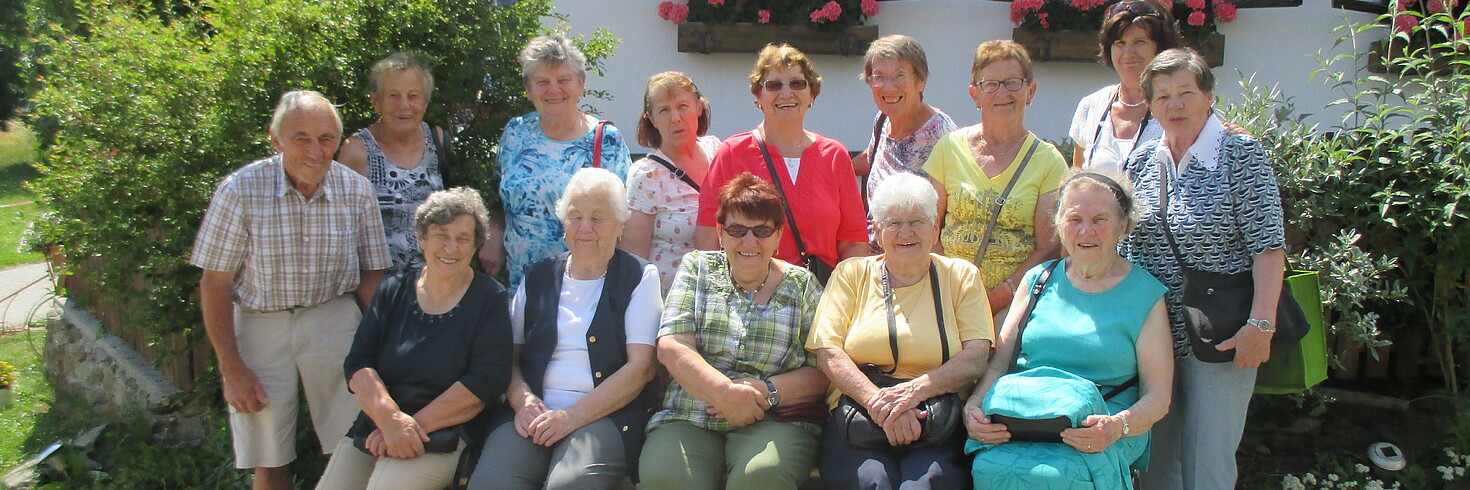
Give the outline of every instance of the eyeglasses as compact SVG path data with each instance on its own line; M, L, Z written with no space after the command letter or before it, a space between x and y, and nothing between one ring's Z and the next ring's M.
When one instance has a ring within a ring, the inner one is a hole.
M881 225L886 229L893 231L899 231L906 227L911 230L918 230L930 224L929 220L915 219L910 220L890 220L882 222Z
M1013 92L1021 90L1030 80L1026 78L1010 78L1002 80L981 80L973 83L972 85L978 87L983 93L996 93L1002 86L1008 91Z
M789 87L793 91L799 91L807 89L809 85L808 79L795 79L787 82L776 80L768 80L761 83L765 91L772 92L779 92L784 87Z
M750 227L739 225L724 225L723 228L726 234L734 238L744 238L748 233L752 233L758 238L767 238L773 235L777 230L777 228L769 225L762 225L754 227Z
M908 77L906 73L900 72L891 76L875 75L869 75L864 80L871 86L875 88L881 87L885 85L900 86L906 82Z
M1123 12L1129 12L1139 17L1146 16L1161 17L1158 11L1150 4L1144 1L1134 0L1127 0L1115 4L1111 6L1106 10L1105 17L1110 18L1114 15Z

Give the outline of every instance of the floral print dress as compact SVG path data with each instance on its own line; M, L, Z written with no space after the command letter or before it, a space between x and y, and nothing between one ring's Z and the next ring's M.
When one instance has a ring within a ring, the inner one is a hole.
M654 225L648 260L659 268L663 291L668 292L683 256L693 250L699 191L689 185L661 164L648 157L633 163L627 177L629 205L631 210L654 216ZM717 137L705 136L698 139L699 148L711 159L720 142ZM656 149L652 154L672 163L672 159Z
M355 136L363 142L367 155L367 176L373 185L380 210L392 265L382 273L390 277L406 270L424 266L424 260L418 242L415 225L415 211L434 192L445 189L430 126L426 123L420 123L425 140L423 153L415 166L411 168L399 167L390 161L368 129L362 129Z

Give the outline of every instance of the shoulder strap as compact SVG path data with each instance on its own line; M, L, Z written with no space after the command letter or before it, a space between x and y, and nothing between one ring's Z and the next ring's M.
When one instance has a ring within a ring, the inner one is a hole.
M438 128L430 125L430 133L436 146L440 174L446 188L450 188L450 173L452 165L450 158L450 145L452 140L452 136L447 128Z
M983 257L989 245L991 236L1000 214L1009 194L1021 176L1030 160L1039 146L1040 138L1028 133L1028 137L1033 137L1033 142L1004 190L996 200L992 210L991 217L981 241L977 248L977 252L973 261L977 266L981 265Z
M1171 170L1161 161L1158 164L1160 175L1161 187L1156 201L1159 207L1161 215L1161 224L1165 236L1170 246L1171 252L1174 254L1176 263L1182 268L1185 263L1172 233L1170 224L1168 220L1168 209L1169 203L1168 199L1170 175Z
M942 360L941 364L947 363L950 358L950 351L949 344L945 327L943 310L942 305L942 297L936 267L931 260L929 271L931 289L935 310L936 320L939 331L941 346Z
M882 139L882 127L888 118L886 114L880 112L873 131L873 145L869 155L870 168L874 157L881 145Z
M606 120L600 120L596 125L594 132L594 138L592 151L593 155L592 168L601 168L602 141L605 128L611 122Z
M648 154L646 157L658 163L671 173L696 191L700 191L700 186L681 169L670 162L653 154Z
M1060 263L1061 259L1055 259L1040 273L1031 288L1030 297L1024 313L1021 317L1021 321L1017 327L1017 332L1013 347L1012 357L1007 372L1014 372L1021 350L1021 343L1025 327L1029 321L1037 303L1043 292L1046 285L1054 270Z
M803 242L782 183L776 170L766 144L762 137L757 132L751 132L760 149L772 181L778 192L783 202L783 206L787 221L793 233L793 237L799 252L800 258L804 261L808 255Z
M896 315L887 267L883 264L882 280L889 336L889 343L894 361L894 367L882 373L886 375L891 374L897 369L898 361L898 349L896 335ZM936 321L939 331L942 359L941 364L947 363L950 358L948 340L944 325L944 316L942 306L942 300L936 267L931 260L929 270L930 284L935 307Z

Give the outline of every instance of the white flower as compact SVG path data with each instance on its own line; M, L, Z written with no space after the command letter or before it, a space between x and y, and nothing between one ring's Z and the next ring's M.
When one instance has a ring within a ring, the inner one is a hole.
M1331 482L1335 482L1339 481L1340 478L1338 474L1332 473L1334 474L1329 474L1326 476L1327 480Z
M1356 488L1359 484L1358 482L1354 481L1348 481L1343 483L1340 487L1341 488Z
M1462 477L1465 475L1466 469L1465 467L1455 467L1454 470L1456 477Z
M1306 490L1305 486L1299 478L1293 475L1286 475L1282 481L1282 490Z
M1368 473L1371 469L1367 466L1362 464L1355 464L1354 469L1359 473Z
M1371 479L1365 486L1365 490L1385 490L1382 482L1376 479Z
M1456 452L1453 447L1444 447L1444 451L1447 457L1454 461L1458 456Z
M1307 473L1309 474L1304 475L1303 482L1307 485L1316 485L1317 479L1315 475L1311 473Z
M1454 470L1446 466L1439 466L1434 469L1441 473L1443 479L1447 481L1452 481L1454 478Z

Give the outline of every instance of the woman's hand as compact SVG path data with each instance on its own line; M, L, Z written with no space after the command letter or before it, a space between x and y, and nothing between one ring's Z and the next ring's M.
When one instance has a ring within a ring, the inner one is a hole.
M1007 284L1002 283L986 291L987 297L990 307L990 311L997 312L1008 307L1014 297L1014 293Z
M916 380L911 380L886 388L879 388L864 404L870 416L882 427L886 427L903 414L917 407L922 400Z
M912 409L901 413L895 418L894 422L883 426L886 435L891 446L902 446L918 440L922 431L922 426L919 421L927 416L926 412Z
M765 410L769 408L765 400L765 392L740 379L731 382L720 394L709 401L708 413L721 417L733 426L738 427L748 425L764 418Z
M535 419L548 410L544 403L540 398L533 395L527 394L525 401L520 409L516 410L514 422L517 433L522 437L528 438L532 438L531 424Z
M387 456L398 459L410 459L424 455L423 443L428 442L429 438L414 418L400 411L391 416L387 425L378 427L382 434Z
M566 410L546 410L534 418L529 425L532 440L536 444L550 447L583 425L575 420L571 413Z
M1100 453L1113 443L1122 438L1122 422L1119 417L1107 415L1091 415L1082 423L1083 427L1063 430L1061 434L1063 442L1083 453Z
M983 413L978 405L966 404L964 420L969 437L985 444L1002 444L1010 441L1011 435L1004 424L992 423L988 417Z
M386 456L386 445L381 430L376 429L365 439L365 449L374 456L378 457L382 457Z
M1217 345L1216 349L1221 351L1236 350L1236 354L1233 363L1237 369L1253 369L1258 367L1269 359L1271 343L1274 334L1264 332L1252 325L1244 325L1235 336Z

